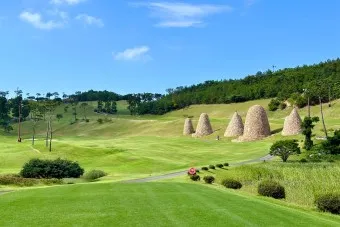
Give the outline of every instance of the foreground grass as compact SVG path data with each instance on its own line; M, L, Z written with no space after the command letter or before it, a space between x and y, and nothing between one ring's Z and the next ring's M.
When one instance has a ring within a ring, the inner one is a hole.
M217 178L219 182L225 178L231 178L239 180L243 184L242 191L246 191L257 195L257 187L260 181L270 179L277 181L285 187L286 193L286 202L293 203L303 206L310 207L314 207L314 201L316 196L326 193L340 193L340 183L339 179L340 173L340 167L338 163L287 163L275 162L273 163L264 163L253 165L242 166L233 168L227 171L217 171Z
M99 183L95 184L75 185L38 189L24 190L12 193L1 195L0 206L1 219L0 226L50 226L52 222L54 226L334 226L339 225L340 219L334 216L313 212L308 212L268 202L260 198L244 196L240 196L228 190L218 190L198 184L168 183L120 184Z

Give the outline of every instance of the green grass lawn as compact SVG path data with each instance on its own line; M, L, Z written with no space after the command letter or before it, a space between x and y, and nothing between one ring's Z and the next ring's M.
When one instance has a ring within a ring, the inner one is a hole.
M268 199L240 195L228 190L219 190L199 184L169 183L152 183L130 184L101 183L97 184L76 185L24 190L2 195L0 201L0 211L1 215L0 226L125 226L319 226L338 226L340 222L340 217L285 206L280 203L273 203Z

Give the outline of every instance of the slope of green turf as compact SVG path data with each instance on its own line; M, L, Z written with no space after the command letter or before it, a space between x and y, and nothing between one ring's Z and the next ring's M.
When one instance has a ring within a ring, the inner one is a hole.
M1 215L0 226L125 226L336 226L340 225L340 219L334 216L313 212L308 212L269 202L260 198L243 196L227 190L218 190L198 184L164 183L118 184L111 184L100 184L76 185L42 189L24 190L0 196L0 211Z

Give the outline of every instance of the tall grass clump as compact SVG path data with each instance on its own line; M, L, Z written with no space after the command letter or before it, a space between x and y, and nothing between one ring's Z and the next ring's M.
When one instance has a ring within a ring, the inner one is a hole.
M92 170L88 172L84 175L84 179L86 179L88 181L94 181L102 177L107 176L107 173L103 172L105 171L97 170Z
M243 185L241 190L256 194L258 193L257 188L258 184L262 181L268 180L272 180L277 182L285 188L286 200L288 202L295 203L303 206L314 207L314 201L317 196L321 194L335 193L339 192L340 184L339 178L340 174L340 167L337 162L331 163L327 162L315 163L306 162L308 163L281 163L274 162L270 163L264 163L253 165L247 165L233 168L228 171L222 172L218 172L216 177L219 182L226 178L231 178L240 181Z

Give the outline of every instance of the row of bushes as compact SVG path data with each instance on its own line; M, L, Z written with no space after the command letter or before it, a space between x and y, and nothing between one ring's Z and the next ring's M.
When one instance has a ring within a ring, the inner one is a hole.
M216 169L216 167L221 168L230 166L229 165L229 163L225 163L223 164L210 165L207 167L203 167L200 169L207 171L210 169Z
M315 204L319 210L333 213L334 214L340 214L340 194L329 193L331 194L324 194L326 195L317 196L315 200ZM277 182L272 180L264 180L259 183L257 189L258 194L262 196L271 197L277 199L284 199L286 196L285 188ZM221 181L221 185L227 188L234 189L238 189L242 188L242 184L240 181L230 178L226 178ZM208 175L203 177L204 183L211 184L215 182L215 176ZM199 175L195 174L195 175L190 176L191 180L195 181L199 181L201 179Z

